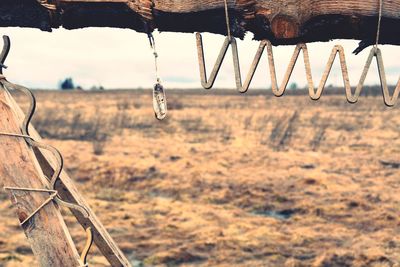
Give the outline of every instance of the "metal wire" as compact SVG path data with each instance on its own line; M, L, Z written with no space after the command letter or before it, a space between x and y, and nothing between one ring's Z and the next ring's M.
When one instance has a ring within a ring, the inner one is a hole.
M231 34L230 21L228 9L228 5L227 0L224 0L225 16L226 25L227 31L227 35L229 38L230 41L231 39Z
M154 60L155 70L156 82L159 83L160 81L159 73L158 68L158 55L156 47L156 45L154 37L150 32L148 35L149 43L150 41L150 46L153 51Z
M81 262L83 263L82 267L87 267L89 266L87 262L87 257L91 247L93 243L93 232L91 227L87 227L85 231L86 231L87 238L86 243L82 251L81 256Z
M22 123L21 128L22 133L14 133L0 132L0 136L5 136L22 138L32 147L36 147L40 149L44 149L50 151L54 156L56 163L53 169L53 176L49 179L50 183L50 188L40 188L8 187L4 187L5 190L9 190L13 193L15 191L25 191L41 193L47 193L49 194L48 198L44 201L19 224L24 225L40 211L46 206L53 201L60 205L79 211L84 217L88 218L90 215L86 207L80 204L71 203L64 201L59 197L58 192L55 188L56 183L63 169L63 159L61 153L55 148L49 145L37 141L32 138L29 133L29 128L30 122L34 114L36 107L36 100L32 92L28 88L8 82L3 74L3 69L5 60L10 50L10 38L7 36L3 36L4 44L3 48L0 54L0 84L9 100L12 100L10 104L3 101L3 103L12 109L18 107L13 104L12 96L11 96L9 89L17 90L25 94L29 99L29 106L28 111L25 116ZM87 242L81 254L81 262L80 266L83 267L88 266L87 262L86 262L89 251L93 242L93 235L91 227L86 228Z
M381 23L383 8L383 0L379 0L379 11L377 27L376 40L375 47L377 47L379 42L380 34Z
M303 53L304 63L310 98L317 101L321 96L325 87L326 82L330 73L337 54L339 54L339 57L347 101L351 103L357 102L361 92L373 58L375 57L377 62L384 103L388 106L394 106L400 93L400 77L391 97L387 83L381 51L378 47L373 47L370 52L357 86L353 94L350 84L344 49L339 44L333 47L317 90L314 87L308 51L306 44L298 44L294 51L281 85L278 87L276 76L276 71L271 42L265 40L261 41L260 45L257 51L243 85L241 75L237 44L235 38L230 39L226 37L216 61L210 75L209 79L207 79L203 46L202 37L200 33L196 33L196 36L201 84L206 89L212 88L222 64L229 46L232 46L232 53L236 85L238 91L243 93L248 90L265 48L267 48L269 66L272 90L275 96L282 96L285 91L301 50Z
M14 133L6 133L0 132L0 135L7 136L12 136L17 137L24 138L30 146L50 151L53 154L57 164L53 167L54 171L52 176L50 179L50 189L44 189L51 193L55 190L55 186L60 174L61 174L63 167L63 159L61 153L54 147L44 143L38 142L31 137L29 133L29 128L30 122L34 114L36 107L36 100L34 96L30 90L22 86L13 84L7 81L4 76L0 76L0 83L9 95L8 89L12 89L17 90L23 93L28 96L30 105L21 126L22 134ZM65 202L57 195L52 198L56 202L60 205L79 211L84 217L89 217L89 213L85 207L79 204ZM28 218L33 217L40 209L36 209ZM19 190L14 188L9 187L5 187L5 189L14 190ZM20 224L25 224L28 220L26 220ZM39 189L30 189L33 191L37 191ZM27 191L26 189L18 189L20 190ZM41 205L41 208L45 206L46 205ZM46 200L46 204L50 202Z
M0 82L6 93L10 96L8 88L13 88L22 92L23 92L30 97L30 106L22 124L22 134L12 133L0 132L0 136L6 136L24 138L25 140L30 146L48 150L52 152L57 162L56 166L54 168L54 172L50 180L50 189L45 188L41 189L34 188L12 187L7 186L3 189L11 191L25 191L41 193L48 193L49 197L44 201L19 224L23 226L41 210L51 202L54 201L60 205L79 211L85 218L89 217L89 213L86 208L80 204L71 203L64 201L58 196L58 192L54 187L63 167L63 159L59 151L55 148L49 145L35 141L29 134L29 127L30 121L34 113L36 105L36 101L30 90L24 87L9 83L0 73ZM93 235L90 227L86 229L87 241L84 249L81 254L81 258L82 264L79 266L83 267L88 266L86 260L93 241Z

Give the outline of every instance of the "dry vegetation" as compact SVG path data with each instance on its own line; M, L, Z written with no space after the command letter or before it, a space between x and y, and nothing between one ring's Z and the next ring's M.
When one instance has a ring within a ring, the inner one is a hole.
M245 95L198 91L188 92L168 91L170 112L166 121L159 122L154 119L149 91L96 93L74 92L37 92L38 108L34 123L48 142L59 148L65 157L67 169L98 215L135 266L396 266L400 260L400 179L400 108L385 108L381 99L373 96L363 97L357 105L347 105L344 96L324 96L320 102L312 102L305 96L287 96L278 100L266 93ZM36 263L5 194L0 192L0 266L25 266ZM84 245L84 233L66 210L66 219L80 249ZM94 250L89 257L91 266L107 266L106 261Z

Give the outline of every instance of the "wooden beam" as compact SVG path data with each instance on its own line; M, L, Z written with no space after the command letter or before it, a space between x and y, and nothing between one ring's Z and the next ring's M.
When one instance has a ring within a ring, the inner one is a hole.
M50 202L22 226L26 236L41 266L47 267L54 266L81 266L80 258L66 225L58 208L51 202ZM43 189L48 188L49 184L47 180L44 176L32 150L27 144L23 138L0 135L0 185L2 189L5 186L23 188ZM43 193L27 191L19 191L8 191L11 200L15 207L19 222L23 221L45 201L49 198L49 193ZM0 84L0 131L8 133L20 133L19 120L16 118L4 89Z
M69 29L74 29L88 27L104 27L129 28L141 32L150 32L157 28L162 31L185 32L211 32L225 35L226 31L223 0L73 0L47 0L56 10L50 10L39 4L39 0L1 0L0 5L0 27L12 26L31 27L49 31L53 28L63 27ZM242 38L248 32L253 32L255 40L268 39L274 44L292 44L301 42L324 41L341 38L362 40L367 43L375 41L379 7L379 0L282 0L269 1L263 0L228 0L231 28L233 35ZM380 43L400 44L400 1L383 0L381 36Z
M68 174L63 170L56 185L56 189L63 200L72 203L78 203L86 207L89 213L89 218L84 217L81 213L71 209L71 211L85 230L88 226L92 228L94 241L96 245L111 265L117 267L122 266L127 267L131 266L129 260L124 255L95 214L89 207L88 203L79 192ZM56 164L54 156L48 150L34 148L34 152L45 175L50 176L53 172L52 166ZM25 115L21 109L14 100L11 95L7 94L8 101L11 107L14 111L19 122L22 122ZM29 131L31 135L35 140L40 142L42 139L33 125L30 125Z

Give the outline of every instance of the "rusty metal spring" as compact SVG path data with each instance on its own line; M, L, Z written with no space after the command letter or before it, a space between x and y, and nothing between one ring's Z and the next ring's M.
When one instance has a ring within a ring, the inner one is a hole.
M207 79L203 46L202 37L200 33L196 33L198 55L201 83L203 88L208 89L212 88L228 49L231 44L236 85L238 91L242 93L247 92L266 46L267 50L272 90L275 96L279 97L283 95L286 89L301 50L303 53L304 63L310 98L316 100L320 99L337 54L339 54L340 63L347 101L350 103L357 103L364 84L369 68L374 57L376 58L384 103L388 106L394 106L399 95L400 91L400 77L392 95L391 96L387 85L386 76L381 51L377 46L372 47L357 86L354 92L354 94L350 84L344 49L339 45L335 45L332 50L319 85L316 90L314 85L307 46L303 43L296 46L281 84L278 88L276 74L276 70L273 55L272 44L267 40L263 40L260 44L243 85L242 82L237 44L235 38L227 36L223 44L209 78Z

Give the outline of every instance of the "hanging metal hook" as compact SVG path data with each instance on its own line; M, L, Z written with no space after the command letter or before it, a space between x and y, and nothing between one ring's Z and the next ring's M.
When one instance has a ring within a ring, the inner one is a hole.
M85 231L86 231L87 238L85 246L81 254L81 260L83 264L83 267L84 267L88 266L87 259L88 254L91 247L93 243L93 232L91 227L87 227Z
M2 76L3 72L3 68L6 69L7 67L8 66L4 65L6 59L9 53L11 44L10 45L10 40L9 36L5 35L3 35L3 41L4 43L2 51L0 55L0 73Z

